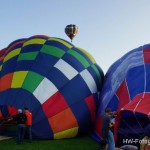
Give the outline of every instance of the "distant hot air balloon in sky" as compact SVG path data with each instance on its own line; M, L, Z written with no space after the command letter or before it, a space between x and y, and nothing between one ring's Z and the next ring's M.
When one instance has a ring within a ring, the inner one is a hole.
M73 24L69 24L71 25L67 25L65 28L65 32L67 35L71 40L72 43L73 38L77 35L78 31L79 30L77 26Z
M76 135L88 132L94 122L99 100L99 93L102 85L103 73L100 67L96 63L92 56L86 51L80 48L75 47L74 45L62 39L41 35L39 36L33 36L29 38L21 39L14 41L7 47L0 52L0 117L3 118L16 113L15 109L27 107L29 108L33 115L32 135L36 138L47 138L52 139L71 138L76 136Z

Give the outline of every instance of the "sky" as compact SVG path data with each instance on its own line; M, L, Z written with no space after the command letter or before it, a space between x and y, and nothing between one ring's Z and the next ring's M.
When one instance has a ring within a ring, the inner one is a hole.
M0 0L0 49L7 47L12 41L22 38L27 38L31 36L40 34L45 35L52 37L56 37L64 39L70 42L70 39L66 35L64 31L65 26L69 24L76 24L79 28L79 33L74 39L72 43L77 47L87 50L95 59L98 65L99 65L105 74L109 68L114 62L120 58L125 54L131 50L136 48L142 45L150 43L150 0L73 0L7 0Z

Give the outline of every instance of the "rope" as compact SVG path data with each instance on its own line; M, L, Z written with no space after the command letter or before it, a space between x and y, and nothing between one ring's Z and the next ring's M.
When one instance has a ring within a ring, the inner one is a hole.
M144 129L137 118L134 112L134 115L136 119L136 120L138 123L143 132L144 132Z

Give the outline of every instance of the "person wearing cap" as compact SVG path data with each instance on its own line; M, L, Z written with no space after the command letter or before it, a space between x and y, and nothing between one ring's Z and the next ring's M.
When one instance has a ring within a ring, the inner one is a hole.
M16 115L12 116L12 118L15 122L16 120L17 125L16 136L16 142L17 144L21 144L23 141L25 132L25 128L26 116L23 112L22 109L18 109L18 113Z
M31 129L32 123L32 114L29 110L28 108L24 108L26 117L27 119L25 123L26 127L26 130L28 134L29 138L29 141L31 144L32 140L32 133Z

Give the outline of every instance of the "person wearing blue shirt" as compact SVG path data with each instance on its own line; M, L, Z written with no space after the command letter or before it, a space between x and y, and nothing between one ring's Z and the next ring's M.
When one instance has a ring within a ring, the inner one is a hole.
M108 148L108 150L114 150L115 148L115 143L113 133L111 130L112 126L113 128L114 123L112 121L112 113L111 108L106 108L105 112L102 116L102 137L104 142L105 140L106 144L107 142L106 149Z

